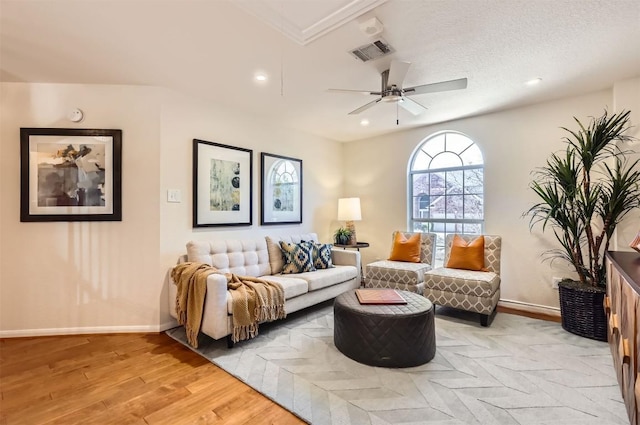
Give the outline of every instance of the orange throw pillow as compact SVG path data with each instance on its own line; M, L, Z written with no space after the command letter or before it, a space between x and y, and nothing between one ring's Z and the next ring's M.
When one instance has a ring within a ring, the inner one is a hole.
M407 239L402 232L396 232L392 249L389 260L396 261L413 262L417 263L420 262L421 236L418 232Z
M468 243L462 238L456 234L453 239L449 258L446 267L449 268L463 269L477 271L488 271L484 267L484 236L480 236L474 240Z

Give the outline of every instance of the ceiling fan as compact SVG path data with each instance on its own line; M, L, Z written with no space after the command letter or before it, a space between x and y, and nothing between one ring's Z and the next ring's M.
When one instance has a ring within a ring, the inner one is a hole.
M379 98L364 105L350 112L349 115L358 114L372 107L381 101L390 102L394 102L414 115L418 115L428 109L407 95L430 93L463 89L467 88L467 79L465 78L434 83L404 88L402 86L403 81L411 64L410 62L400 61L393 60L390 65L390 69L381 72L382 82L380 91L368 91L341 89L327 89L331 92L346 92L367 94L379 96Z

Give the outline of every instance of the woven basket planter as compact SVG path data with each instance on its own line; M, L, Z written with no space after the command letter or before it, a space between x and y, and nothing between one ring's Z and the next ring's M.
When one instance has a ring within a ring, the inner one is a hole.
M603 304L604 298L607 291L603 288L585 286L578 282L568 280L564 280L558 284L559 292L562 326L567 331L580 336L600 341L607 341L607 319Z

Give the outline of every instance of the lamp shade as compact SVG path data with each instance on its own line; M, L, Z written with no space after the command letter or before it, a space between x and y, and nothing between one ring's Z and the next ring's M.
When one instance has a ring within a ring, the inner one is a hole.
M338 220L345 221L356 221L361 220L360 198L340 198L338 201Z

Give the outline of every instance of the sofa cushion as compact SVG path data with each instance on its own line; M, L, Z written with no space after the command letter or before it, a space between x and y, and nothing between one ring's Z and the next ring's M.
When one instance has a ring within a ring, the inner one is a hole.
M316 233L308 233L310 234L305 234L282 236L266 236L265 240L267 247L269 261L272 275L281 274L285 263L284 255L280 246L279 242L284 241L290 243L299 243L304 240L318 242L318 237Z
M308 285L309 292L334 285L340 283L356 278L358 275L358 270L353 266L335 266L335 267L328 269L317 270L313 272L302 273L295 276L307 281L309 286Z
M191 241L187 243L187 261L201 262L214 267L224 273L230 272L235 274L255 277L260 275L269 274L270 270L269 257L266 242L263 237L262 239L242 240Z
M420 263L415 263L396 261L382 260L368 264L366 270L367 281L372 280L399 283L410 285L416 285L423 282L425 273L431 269L430 264Z
M500 282L500 278L496 273L447 268L437 268L425 273L425 289L430 288L448 292L481 297L489 297L499 288Z
M303 242L294 244L280 241L280 245L284 254L286 262L282 270L282 274L291 274L296 273L311 272L316 270L314 266L312 253L314 242Z
M296 276L286 275L265 275L258 278L281 284L284 291L285 301L308 292L308 283L307 281ZM230 295L227 298L227 306L228 314L232 314L232 301Z

